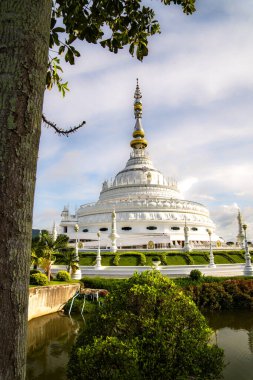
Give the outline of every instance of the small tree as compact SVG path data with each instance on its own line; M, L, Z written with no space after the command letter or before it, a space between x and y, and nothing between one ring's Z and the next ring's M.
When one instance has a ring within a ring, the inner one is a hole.
M69 238L64 235L58 235L55 240L52 235L47 231L43 230L41 235L35 237L32 241L32 248L31 261L35 270L39 266L45 271L48 276L48 280L50 281L51 271L51 265L55 260L55 255L59 254L67 249L68 245Z
M73 380L104 379L145 379L149 380L158 379L219 379L223 364L223 351L216 346L209 344L210 336L212 332L207 325L206 321L193 302L180 291L173 282L156 271L151 271L140 274L136 274L116 289L112 291L105 301L103 308L89 319L85 328L81 333L72 352L68 368L69 379ZM126 370L128 364L130 373Z

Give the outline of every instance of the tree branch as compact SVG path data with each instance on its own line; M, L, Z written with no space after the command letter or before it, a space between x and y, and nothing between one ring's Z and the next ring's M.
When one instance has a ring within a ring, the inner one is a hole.
M57 127L58 126L54 123L47 120L44 114L42 114L42 120L44 123L46 127L50 127L53 128L58 135L63 135L68 137L69 135L75 132L86 124L86 122L84 121L77 126L72 127L67 130L62 129Z

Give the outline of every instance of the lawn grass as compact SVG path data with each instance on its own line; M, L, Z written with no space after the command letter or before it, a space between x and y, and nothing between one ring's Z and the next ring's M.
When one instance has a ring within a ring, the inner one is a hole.
M214 257L215 264L231 264L231 262L227 259L229 258L222 256L224 255L218 255L220 254L216 253L215 252Z
M106 255L102 255L101 265L106 266L111 266L113 265L113 261L115 256L114 255L104 254Z
M167 255L167 264L170 265L187 265L187 262L185 256L181 255L179 257L179 255L177 256Z
M204 255L198 254L200 255L196 254L190 255L192 258L195 266L196 265L204 265L208 264L208 261Z
M122 266L138 266L140 261L139 256L135 255L120 255L119 265Z
M96 257L95 255L88 255L86 256L82 255L81 259L80 257L79 265L89 266L93 265L94 261Z
M243 263L245 262L245 258L244 258L243 254L239 254L234 253L230 254L229 255L231 256L235 263Z

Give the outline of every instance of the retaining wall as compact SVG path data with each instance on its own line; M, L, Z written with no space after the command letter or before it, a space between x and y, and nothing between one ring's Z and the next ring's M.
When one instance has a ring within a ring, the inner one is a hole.
M80 284L68 284L64 285L44 286L29 288L29 301L28 316L28 320L59 311L63 306L75 293L80 287Z

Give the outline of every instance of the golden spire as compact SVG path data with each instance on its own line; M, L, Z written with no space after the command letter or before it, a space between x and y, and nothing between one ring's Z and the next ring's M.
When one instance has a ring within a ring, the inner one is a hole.
M134 112L136 121L133 134L132 135L134 139L132 140L130 144L133 149L144 149L146 148L148 144L144 137L145 136L141 121L142 115L142 101L141 103L142 94L141 94L138 82L138 77L137 79L137 83L135 92L134 97L135 98L134 105Z

